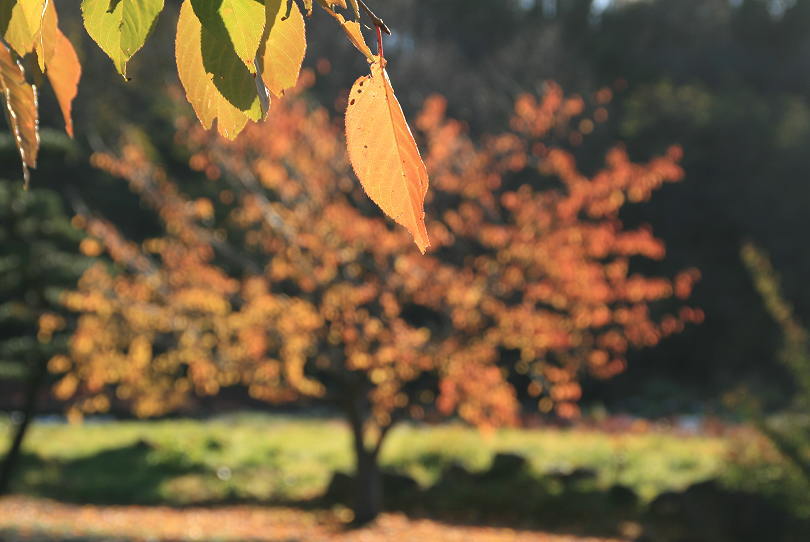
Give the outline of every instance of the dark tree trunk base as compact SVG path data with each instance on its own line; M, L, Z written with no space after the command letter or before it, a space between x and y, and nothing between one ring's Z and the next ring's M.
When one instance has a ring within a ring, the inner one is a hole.
M377 462L376 454L364 451L357 457L357 469L355 474L354 513L353 524L358 526L367 524L374 521L382 511L383 493L381 474Z
M6 494L10 487L12 477L19 461L24 438L36 411L38 394L44 382L47 370L45 362L40 362L32 369L32 373L29 379L23 406L21 413L22 417L16 425L12 442L0 466L0 495Z

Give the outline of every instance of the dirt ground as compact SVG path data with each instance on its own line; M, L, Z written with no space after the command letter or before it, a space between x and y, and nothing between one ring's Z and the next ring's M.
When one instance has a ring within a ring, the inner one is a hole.
M270 508L251 506L233 506L218 508L195 508L181 509L161 507L73 505L22 497L0 498L0 539L4 542L35 542L54 541L87 542L239 541L252 542L376 542L381 541L494 542L619 542L615 540L504 528L452 525L421 519L410 519L400 514L384 514L374 526L358 530L347 529L343 522L351 515L346 509L316 512L285 508Z

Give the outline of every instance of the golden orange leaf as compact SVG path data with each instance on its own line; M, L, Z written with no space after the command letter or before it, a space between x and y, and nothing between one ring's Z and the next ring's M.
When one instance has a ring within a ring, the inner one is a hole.
M7 119L12 135L21 157L26 187L30 178L28 168L35 168L39 146L37 99L35 86L26 83L24 71L22 67L13 56L8 47L0 43L0 91L3 95Z
M289 4L289 14L287 0L268 0L266 6L266 26L267 37L260 54L263 63L262 70L262 77L269 91L277 97L282 96L287 89L291 88L296 84L305 54L306 48L305 25L303 17L296 3Z
M59 104L64 119L66 131L69 136L73 138L73 127L71 114L72 102L78 92L78 85L81 75L81 66L77 55L71 43L58 27L58 17L53 2L48 2L40 33L35 49L40 67L46 74Z
M340 23L343 29L354 46L371 61L374 57L363 36L359 22L355 21L348 21L344 20Z
M346 133L349 156L354 169L369 197L391 218L409 230L421 252L425 252L430 243L424 221L424 200L428 186L428 175L414 139L380 59L376 58L371 67L371 75L359 78L351 89L346 115Z

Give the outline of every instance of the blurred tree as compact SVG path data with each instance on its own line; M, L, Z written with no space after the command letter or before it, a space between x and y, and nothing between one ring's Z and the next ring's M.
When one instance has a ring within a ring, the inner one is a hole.
M603 143L623 140L632 159L638 160L663 152L674 140L683 146L686 181L665 187L665 196L620 212L625 224L652 222L668 250L666 260L643 264L646 273L671 275L686 266L697 265L704 276L692 299L709 315L705 324L668 340L652 353L633 353L629 370L607 386L589 380L589 397L605 401L608 407L653 416L715 408L723 394L744 382L773 397L783 396L791 377L771 355L780 345L780 331L760 305L736 250L743 238L752 238L767 249L782 276L782 287L804 321L810 314L810 291L803 284L810 269L810 252L803 250L795 232L810 230L810 215L804 209L808 194L806 149L810 146L810 69L810 0L783 2L748 0L611 2L605 11L584 9L584 0L468 2L389 0L378 7L395 34L385 45L392 79L409 82L399 96L406 111L419 107L430 92L439 91L447 97L449 114L468 125L473 138L504 129L516 95L528 89L541 90L543 80L553 79L586 95L604 84L617 89L616 113L580 146L570 147L580 168L589 175L601 166ZM129 63L129 82L113 76L110 61L83 31L79 8L63 8L59 23L77 49L85 76L74 109L78 144L86 154L117 138L123 119L137 120L157 148L169 148L173 135L166 95L154 90L173 80L173 45L179 2L168 2L145 46ZM160 234L153 216L135 212L132 194L123 186L43 155L38 167L38 186L76 190L130 238ZM334 27L333 19L317 11L308 22L308 66L318 65L323 74L311 94L330 104L367 65ZM41 125L59 126L62 120L55 101L41 97ZM3 138L3 165L11 172L19 170L17 150ZM168 171L180 170L176 155L164 155ZM179 179L185 192L197 193L196 180Z
M0 495L7 490L17 461L25 434L36 411L38 397L43 390L47 374L46 363L56 353L65 350L68 335L63 331L65 324L65 308L59 301L60 294L64 288L72 288L87 266L88 258L78 254L78 246L83 234L71 225L56 194L46 190L25 191L16 183L1 181L0 187L0 301L0 369L17 382L26 382L16 394L20 409L11 416L12 433L9 447L0 466Z
M767 254L754 244L749 242L742 246L741 257L768 312L782 331L782 345L777 354L777 361L783 365L792 377L795 390L789 407L776 415L766 418L757 408L756 419L759 426L782 453L792 461L801 471L806 479L810 483L810 416L807 411L810 406L810 334L797 318L791 304L785 299L781 290L779 278L773 267Z
M624 370L629 349L651 346L703 317L701 311L680 306L673 315L665 309L689 297L697 272L691 269L671 279L636 274L631 260L664 258L664 247L647 226L625 229L617 214L625 204L644 201L663 184L681 179L676 147L645 164L632 163L620 147L607 153L605 166L588 178L579 171L571 154L550 143L555 140L579 141L604 115L600 108L590 117L584 101L551 85L542 100L526 94L516 102L510 131L473 143L459 122L445 118L443 98L430 98L417 120L432 181L427 203L433 253L420 256L406 233L382 220L352 179L341 145L341 130L326 111L300 99L273 104L271 130L255 124L234 142L223 140L179 118L177 142L191 154L189 165L212 180L207 197L188 197L158 164L144 137L131 135L119 155L95 154L94 165L122 178L161 217L166 233L139 243L127 241L109 221L85 216L91 254L104 249L115 264L113 269L98 263L84 274L76 291L65 295L66 306L81 313L68 356L54 356L49 366L63 376L54 389L58 397L74 399L71 415L107 410L111 391L142 417L180 409L190 393L212 395L227 387L244 385L253 397L270 402L324 401L343 410L354 434L357 490L355 517L360 523L375 518L383 501L377 458L386 434L397 421L453 414L485 429L517 422L522 403L565 417L576 416L583 373L606 379ZM604 90L599 103L605 103L611 91Z

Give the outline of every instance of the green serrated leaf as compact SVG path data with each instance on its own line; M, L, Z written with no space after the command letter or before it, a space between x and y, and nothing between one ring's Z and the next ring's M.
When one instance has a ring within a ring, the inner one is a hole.
M111 59L122 76L127 77L126 72L127 63L136 52L141 49L153 27L157 17L164 7L164 0L83 0L81 6L86 30L91 37Z
M255 59L265 27L265 8L264 3L256 0L192 0L191 4L204 30L220 39L230 43L231 48L242 61L252 74L256 72Z

